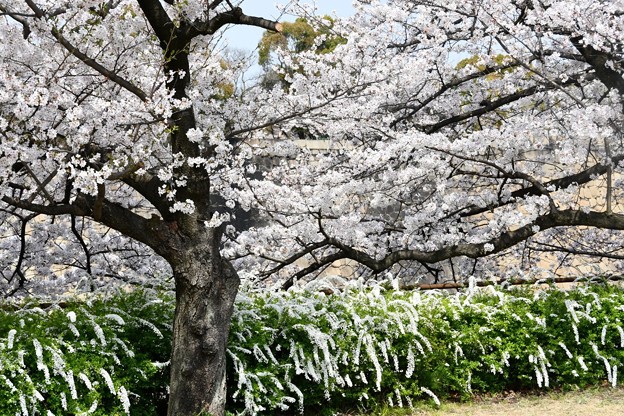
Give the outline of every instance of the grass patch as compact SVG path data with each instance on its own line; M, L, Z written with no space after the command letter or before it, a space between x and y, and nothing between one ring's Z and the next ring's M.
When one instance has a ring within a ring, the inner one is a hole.
M624 387L592 387L587 389L572 391L537 391L520 393L516 392L510 392L495 394L475 395L470 401L461 403L451 402L444 402L438 407L419 402L413 409L402 409L390 408L386 406L362 413L356 411L340 413L340 416L450 416L454 415L471 416L546 416L581 415L620 416L624 411Z

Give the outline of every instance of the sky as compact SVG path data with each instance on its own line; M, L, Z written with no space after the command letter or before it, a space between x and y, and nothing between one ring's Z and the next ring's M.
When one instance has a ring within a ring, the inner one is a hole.
M250 51L255 49L265 29L248 26L236 26L228 29L225 34L229 47L233 49L241 49L246 51ZM280 13L276 7L278 3L283 4L287 3L287 0L246 0L240 5L246 15L263 17L271 20L288 21L295 20L295 16L284 16L280 17ZM315 4L319 15L335 15L343 17L351 15L353 11L351 0L301 0L300 3Z

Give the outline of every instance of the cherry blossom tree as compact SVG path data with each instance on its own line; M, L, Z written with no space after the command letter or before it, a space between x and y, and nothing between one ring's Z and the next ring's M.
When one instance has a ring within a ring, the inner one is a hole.
M29 274L43 274L47 271L25 251L45 242L51 256L75 248L82 249L82 273L101 281L145 272L131 262L146 255L146 248L168 262L174 277L177 299L171 372L169 415L223 414L225 395L225 349L232 307L240 281L235 271L219 254L222 230L210 193L219 186L211 172L228 173L231 131L241 127L228 125L229 115L236 121L235 109L225 101L232 72L213 49L212 35L227 24L245 24L273 30L279 29L278 23L247 15L229 1L193 2L161 1L88 1L64 2L27 0L0 2L2 25L0 124L2 139L2 169L3 233L21 248L18 261L5 260L5 278L12 293L24 286ZM142 244L136 249L121 235ZM77 278L64 276L65 280L75 284ZM107 276L102 271L114 271L117 276Z
M479 2L357 1L356 15L333 26L333 35L349 40L327 56L320 56L312 50L292 56L284 53L275 61L286 62L304 71L282 71L291 89L283 95L274 89L272 107L314 108L280 125L286 133L304 126L318 138L327 138L328 157L310 159L307 150L292 147L289 159L241 193L273 219L270 226L244 233L228 250L228 255L246 260L248 252L264 260L259 279L282 275L287 288L295 280L316 275L343 259L363 266L356 274L388 272L402 276L433 278L479 276L513 277L540 268L540 276L574 272L617 272L622 268L621 164L622 154L622 4L611 2Z
M319 45L329 36L346 40L328 52L276 50L284 81L270 89L241 81L242 62L225 60L214 37L227 24L249 24L279 32L280 24L245 14L236 2L130 0L54 2L48 0L0 1L0 91L2 286L5 295L91 290L117 283L163 285L169 272L173 276L177 300L171 366L169 415L223 414L225 398L225 352L229 323L240 276L283 278L286 286L346 258L370 272L439 273L442 262L458 274L473 275L489 270L506 252L516 259L536 250L610 258L623 259L618 231L624 229L619 175L623 158L622 126L624 3L611 1L356 1L354 17L334 20L328 35L319 29ZM302 129L325 142L329 154L318 156L288 140L289 132ZM292 11L314 25L312 11L295 4ZM272 169L258 170L262 154L278 160ZM590 188L601 192L585 201ZM515 273L525 265L506 267ZM237 227L246 216L252 221Z

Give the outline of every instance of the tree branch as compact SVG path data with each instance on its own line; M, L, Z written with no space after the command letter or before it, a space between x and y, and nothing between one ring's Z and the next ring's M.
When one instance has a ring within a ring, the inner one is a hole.
M402 261L414 261L431 264L452 258L463 256L471 258L480 258L500 252L515 245L544 230L556 227L567 226L583 226L619 230L624 230L624 214L617 214L591 211L585 212L578 210L564 210L547 213L539 217L533 222L517 229L508 231L483 243L467 243L444 247L434 251L410 250L401 250L395 251L378 260L365 252L348 246L333 237L327 236L328 245L337 248L338 252L312 264L299 272L289 280L314 272L330 262L343 259L350 259L367 267L374 272L379 273Z
M515 60L507 64L487 67L480 71L458 78L453 79L443 84L437 91L426 98L417 105L415 106L403 106L398 109L410 109L410 112L394 120L390 125L390 127L394 127L399 123L410 118L427 105L444 94L444 93L469 81L483 77L496 72L511 68L517 67L519 65Z
M112 81L133 94L143 101L147 101L147 94L139 88L115 73L114 71L109 70L99 63L82 52L65 38L62 35L58 29L53 28L51 32L52 34L65 49L85 64L93 69L108 79Z
M493 101L484 102L485 105L470 111L456 115L427 126L423 126L426 133L430 134L434 133L447 126L475 117L489 113L505 105L516 101L522 98L531 96L541 90L545 90L550 88L539 85L533 86L508 95Z
M593 251L587 250L573 249L545 243L539 242L535 242L536 246L531 246L530 249L535 251L546 252L562 252L574 255L586 256L620 260L624 260L624 255L620 254Z
M143 101L147 101L147 96L142 90L118 75L114 72L109 70L99 63L82 52L67 40L55 26L50 32L53 36L66 50L85 64L95 70L99 73L135 95ZM33 11L36 18L40 19L46 16L57 15L65 11L61 8L51 14L47 14L31 0L25 0L27 4Z
M98 222L150 247L157 253L168 259L172 253L164 251L166 246L163 241L170 241L175 234L166 222L158 219L147 219L120 205L102 198L101 200L88 195L80 194L72 204L43 205L11 198L7 196L2 197L2 201L11 206L35 213L52 216L63 215L69 215L95 218L93 212L96 205L101 204ZM168 244L169 248L174 244Z
M140 176L134 175L125 176L121 178L122 182L129 186L142 196L157 209L163 219L170 221L173 220L173 216L170 211L171 205L159 194L159 190L162 184L158 177L150 174Z
M335 261L340 260L346 258L343 253L339 252L327 256L315 262L303 269L302 269L287 279L281 286L282 290L286 290L291 287L292 287L295 281L320 269L325 266L329 265Z
M590 45L584 45L582 36L571 37L570 40L576 49L582 54L586 61L594 70L596 75L605 86L610 89L616 89L620 95L624 95L624 79L621 74L607 66L607 64L611 59L608 53L597 50Z
M10 11L4 6L0 4L0 15L6 15L10 17L14 20L22 25L23 38L26 39L30 36L31 30L29 23L25 17L33 17L33 15L27 15L20 13L15 13Z
M259 17L245 15L240 7L236 7L229 11L220 13L208 20L197 20L186 26L183 36L188 39L194 38L199 35L211 35L225 25L230 24L248 25L262 28L273 31L282 32L282 24L278 22L273 21Z
M135 213L129 209L103 198L101 202L101 208L100 218L96 221L121 233L150 247L157 253L165 258L170 258L171 254L163 251L166 247L164 241L172 239L172 234L170 229L164 221L153 218L148 219ZM91 196L81 194L76 199L74 203L80 210L84 214L81 216L89 216L94 217L92 213L96 203L100 203L100 201Z
M4 294L5 298L8 298L14 295L18 290L22 289L26 280L26 277L23 270L23 266L26 253L28 228L29 228L28 222L39 215L35 213L32 213L24 217L13 212L9 214L16 216L21 221L19 234L20 242L20 246L15 267L11 276L7 281L10 285L17 276L18 280L17 285L7 293Z
M461 155L446 150L433 147L426 147L429 149L452 156L461 160L469 161L485 165L493 168L501 174L505 179L519 179L530 183L535 190L536 194L546 196L549 200L549 206L552 211L557 210L556 205L547 187L542 184L531 176L518 170L508 171L497 164L488 160L482 160L475 158Z
M15 199L7 196L3 196L2 201L8 204L8 205L28 211L41 214L53 216L58 215L64 215L68 214L81 216L87 214L77 207L69 204L49 205L43 205Z
M149 23L160 42L162 49L166 50L168 45L174 37L174 31L175 27L159 0L137 0L137 1Z
M501 279L494 281L477 281L473 284L478 287L514 285L533 284L545 284L552 283L556 284L565 283L571 283L583 281L620 281L624 280L624 277L620 276L607 276L597 279L587 279L576 277L566 277L544 278L541 279L533 278L528 279L524 278L519 278ZM403 290L428 290L451 289L459 289L469 287L471 284L464 282L446 282L448 283L426 284L415 284L403 285L399 288Z
M543 184L543 189L548 189L553 188L560 189L564 189L574 184L582 185L587 183L599 176L608 172L609 164L596 164L590 168L573 175L549 181ZM512 192L507 202L503 202L485 207L475 207L469 208L460 214L461 217L468 217L480 214L510 203L517 199L532 195L541 195L541 190L535 186L524 188ZM611 157L612 164L617 165L624 160L624 154Z
M92 275L91 260L91 253L88 246L84 240L81 234L78 230L76 226L76 216L71 214L71 230L78 242L82 249L85 256L85 271L90 275Z
M277 261L280 264L268 270L261 273L262 279L263 280L274 274L278 272L288 265L293 263L316 250L327 245L327 241L319 241L321 242L314 243L306 247L302 250L296 253L285 260Z

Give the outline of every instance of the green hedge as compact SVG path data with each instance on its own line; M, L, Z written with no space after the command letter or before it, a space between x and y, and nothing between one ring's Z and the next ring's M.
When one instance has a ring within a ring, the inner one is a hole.
M168 373L167 361L169 356L172 315L172 299L165 295L157 296L139 292L118 295L110 299L75 302L43 309L27 305L18 311L6 304L0 313L0 415L71 415L88 414L109 416L131 414L140 416L162 414L166 410Z
M451 395L468 397L474 392L493 392L506 390L582 386L608 381L614 386L617 382L617 370L624 358L624 290L611 286L589 286L574 291L544 290L499 291L492 288L455 294L367 290L355 290L327 297L321 294L300 293L255 295L240 299L234 320L230 350L232 368L229 378L233 409L270 414L276 409L303 408L313 414L345 407L370 407L384 403L396 406L411 406L413 399L431 399L435 401Z
M618 384L617 374L624 356L624 290L610 285L592 285L569 291L534 289L505 291L490 288L453 294L354 288L332 296L306 292L240 294L233 319L229 350L229 411L248 414L329 413L346 408L368 408L382 404L407 407L416 399L437 400L450 396L468 397L475 392L493 392L512 389L565 388L603 383ZM173 307L171 296L140 293L47 309L25 308L15 312L0 312L0 414L78 414L91 410L94 415L162 415L166 406L167 364Z

